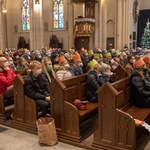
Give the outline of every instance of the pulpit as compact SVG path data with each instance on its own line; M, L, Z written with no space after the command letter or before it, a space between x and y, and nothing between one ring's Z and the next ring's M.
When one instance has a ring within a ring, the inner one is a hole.
M83 47L87 49L89 49L89 45L90 41L94 41L91 39L94 38L95 30L95 2L97 1L93 0L83 0L81 1L77 0L73 0L71 1L77 3L81 2L79 3L84 3L85 5L85 17L79 16L76 18L75 17L74 24L74 44L77 50L79 50ZM92 47L94 47L94 43L92 43Z

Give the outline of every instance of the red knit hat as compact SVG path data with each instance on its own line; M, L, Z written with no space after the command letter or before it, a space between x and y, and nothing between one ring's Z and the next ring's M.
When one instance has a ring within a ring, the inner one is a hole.
M60 64L65 61L66 61L66 58L64 56L60 56L58 59L59 64Z
M145 63L141 57L139 60L135 62L133 66L135 67L133 68L139 68L143 65L145 64Z
M150 62L150 55L148 55L144 57L143 60L146 64Z

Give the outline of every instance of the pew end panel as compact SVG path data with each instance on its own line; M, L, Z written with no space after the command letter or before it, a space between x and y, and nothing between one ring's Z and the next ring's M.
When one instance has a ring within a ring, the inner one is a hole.
M64 95L64 89L66 88L64 84L57 78L50 84L51 93L50 91L51 103L51 114L55 121L56 128L59 133L65 133L65 125L64 110L64 99L63 101Z
M94 147L98 147L100 148L98 143L101 143L101 145L106 145L108 144L113 146L114 144L115 146L115 117L116 119L115 110L115 103L116 97L119 93L113 88L110 85L109 87L110 83L106 82L102 87L100 87L96 93L98 94L98 127L95 132L94 135L94 141L92 145Z
M23 77L19 74L17 74L17 75L13 82L14 88L14 102L15 106L14 113L14 120L24 122L24 117L25 113L24 110L25 106L24 97L24 81Z
M35 108L36 106L33 102L32 104L32 100L29 101L27 97L25 95L24 90L24 77L22 75L18 74L17 75L13 82L14 88L14 105L15 103L14 116L12 122L12 126L18 129L32 133L37 134L37 128L35 122L36 120L35 113L37 113L36 109ZM25 96L27 99L28 100L25 100Z
M38 112L36 102L32 99L25 95L25 117L24 121L25 119L25 123L35 126L36 126L36 121L38 117Z
M115 81L117 81L124 78L128 76L128 75L125 69L122 65L119 65L115 70L114 74L115 72Z
M114 150L118 149L130 149L130 150L134 149L135 145L135 125L134 121L131 116L117 109L117 102L120 98L122 94L122 92L118 92L111 84L107 82L97 91L99 102L98 100L99 105L98 110L98 127L94 134L94 140L92 146L98 148L102 149L103 148L108 150L110 149ZM125 132L124 130L125 128Z
M136 129L135 122L132 116L129 115L129 114L118 109L116 109L116 145L117 147L129 150L134 150L136 146Z
M81 134L85 132L81 130L88 130L88 127L81 128L81 124L89 118L93 116L91 115L95 115L95 113L97 113L98 104L96 103L87 103L86 110L78 110L72 103L65 101L64 102L65 117L66 123L66 133L72 136L74 136L74 141L77 142L81 142L83 140L83 136L85 136ZM88 125L89 127L91 126L89 125Z
M67 119L67 122L65 122L66 129L66 133L69 135L74 136L74 138L76 142L80 142L81 141L80 130L80 117L78 109L72 104L66 101L64 101L65 118L66 121Z

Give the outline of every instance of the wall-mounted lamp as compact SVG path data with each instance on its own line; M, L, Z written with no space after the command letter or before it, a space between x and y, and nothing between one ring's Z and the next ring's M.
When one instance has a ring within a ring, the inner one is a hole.
M40 4L39 0L35 0L35 4Z
M3 4L2 7L2 13L7 13L7 11L5 7L4 6Z

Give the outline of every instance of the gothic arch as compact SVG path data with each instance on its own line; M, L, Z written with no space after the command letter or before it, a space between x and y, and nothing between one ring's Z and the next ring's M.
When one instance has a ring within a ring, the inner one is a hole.
M114 37L115 35L115 22L113 20L109 19L107 22L107 37Z

